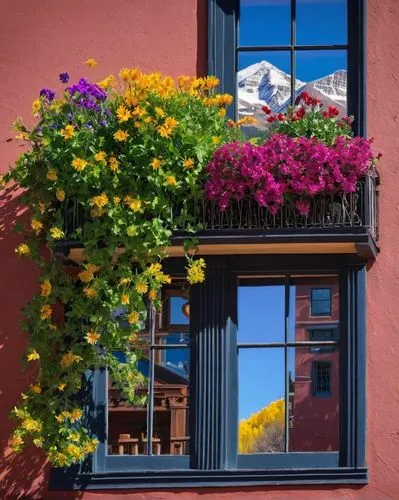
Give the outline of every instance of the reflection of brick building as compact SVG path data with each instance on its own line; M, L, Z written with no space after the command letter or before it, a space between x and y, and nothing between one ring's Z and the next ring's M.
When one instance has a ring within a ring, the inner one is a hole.
M322 346L295 347L295 366L293 376L293 394L290 399L291 408L290 413L290 432L289 439L291 451L335 451L339 449L339 359L338 346L330 345ZM339 293L337 280L327 279L314 285L297 285L295 295L295 341L338 341L339 330L338 326L339 316Z

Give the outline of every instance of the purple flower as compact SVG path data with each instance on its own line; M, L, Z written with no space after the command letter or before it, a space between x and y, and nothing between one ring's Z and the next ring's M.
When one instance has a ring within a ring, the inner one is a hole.
M55 92L49 89L48 89L45 88L40 91L40 96L43 97L48 98L46 99L50 102L54 99L55 95Z
M105 120L101 120L99 123L100 126L104 127L108 127L108 123L107 120L103 119Z
M69 77L70 79L68 72L64 72L59 75L60 82L61 81L63 83L68 83L69 81Z

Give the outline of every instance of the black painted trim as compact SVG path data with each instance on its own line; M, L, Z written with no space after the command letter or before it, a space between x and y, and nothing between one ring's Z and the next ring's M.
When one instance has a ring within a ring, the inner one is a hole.
M148 471L144 474L141 472L105 474L86 474L70 475L61 469L53 469L51 475L51 488L55 490L137 489L150 489L150 490L171 488L176 489L180 488L223 487L239 487L269 485L311 485L340 484L344 485L367 484L368 480L367 468L321 468L319 469L289 469L261 470L250 469L242 470L229 470L203 471L199 470L181 471Z

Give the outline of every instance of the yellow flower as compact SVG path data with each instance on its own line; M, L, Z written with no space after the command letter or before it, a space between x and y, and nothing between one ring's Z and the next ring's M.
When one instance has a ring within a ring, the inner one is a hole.
M30 387L32 391L33 392L37 394L39 394L43 391L42 390L39 384L33 384L35 385L31 385Z
M21 427L26 430L30 432L40 432L42 429L42 423L32 418L27 418L21 422Z
M187 169L190 169L194 167L194 160L191 158L185 158L183 162L183 167Z
M226 110L225 108L221 108L218 112L218 115L223 118L224 117L226 116Z
M50 227L50 234L53 239L60 239L64 238L65 234L64 233L60 228L56 227L52 227L51 229Z
M57 454L54 458L54 464L60 467L62 467L66 465L67 463L67 458L65 454L61 453L57 453Z
M110 75L104 79L102 81L98 82L98 86L105 89L112 88L114 88L116 85L116 80L115 78L112 74Z
M141 200L133 198L130 196L126 196L124 199L124 201L129 207L133 212L139 212L141 208L142 204Z
M119 281L120 284L123 285L127 285L131 282L131 278L121 278Z
M67 418L70 418L70 412L66 411L64 411L60 414L56 416L55 415L55 419L60 423L64 422Z
M218 136L212 136L212 141L214 145L216 145L220 143L221 141L220 137Z
M83 290L84 294L89 298L96 298L97 296L97 292L94 288L90 287L85 287Z
M166 176L166 184L170 186L172 186L176 185L177 182L175 177L172 175L168 175L170 176Z
M72 138L75 134L75 129L73 125L68 124L60 131L60 135L66 140L68 140Z
M114 197L113 198L113 202L118 205L118 203L119 205L121 200L120 197L116 196Z
M97 343L100 337L100 334L94 331L90 331L86 334L85 338L89 344L93 345Z
M25 141L29 140L29 134L25 132L21 132L21 133L16 135L15 138L15 139L20 140L25 140Z
M135 288L138 293L143 294L147 292L148 288L148 287L147 283L139 281L136 285Z
M67 384L65 383L60 383L57 387L59 391L62 391L60 392L64 391L65 388Z
M100 267L93 265L95 264L89 264L86 266L86 270L82 271L78 274L79 279L83 282L87 282L91 281L94 277L94 273L98 271Z
M157 297L157 291L155 290L150 290L148 294L148 295L151 300L155 300Z
M218 78L214 76L207 76L205 79L205 85L207 89L211 89L216 87L218 86L220 82Z
M93 453L96 449L99 443L100 442L96 439L93 439L84 445L84 452L87 453Z
M70 351L70 352L63 354L60 361L60 364L62 368L66 368L70 366L74 363L77 363L83 359L79 356L74 354Z
M116 111L118 121L121 123L128 121L131 116L131 114L129 110L124 106L119 106Z
M34 438L36 439L33 439L33 443L36 447L41 448L43 447L43 440L38 438Z
M57 179L57 174L55 170L53 169L49 169L47 173L47 179L51 181L56 181Z
M150 164L154 171L158 169L161 167L161 160L157 158L153 158Z
M161 117L161 118L165 116L165 113L163 109L159 107L155 107L155 112L157 116Z
M135 311L129 314L127 318L130 325L131 324L136 324L139 320L139 313Z
M49 319L51 318L52 312L52 307L48 304L46 304L42 306L40 312L40 317L42 320Z
M102 208L108 204L109 200L106 194L104 193L100 194L102 195L95 196L92 198L90 203L98 208Z
M19 256L28 255L30 254L30 249L28 245L24 243L22 243L16 247L15 251Z
M95 67L98 63L94 58L88 58L85 62L86 65L91 68Z
M83 171L84 169L87 165L88 164L86 160L79 158L75 158L72 162L72 167L79 172Z
M102 162L102 161L106 160L106 153L104 151L100 151L96 153L94 157L96 161Z
M32 112L34 116L38 115L41 109L42 104L40 99L36 99L32 104Z
M20 435L16 435L12 437L9 442L10 446L13 450L17 450L25 443Z
M82 457L82 453L83 453L82 449L77 446L73 444L69 444L66 448L65 450L67 454L68 455L69 455L76 461L80 460Z
M83 413L84 412L80 409L73 409L71 413L70 411L70 419L72 423L74 423L82 417Z
M178 121L171 117L169 117L165 119L164 124L157 127L157 130L161 136L167 138L171 136L173 132L173 131L179 123Z
M194 284L203 282L205 278L205 274L204 270L206 266L204 259L200 258L201 259L190 261L189 265L187 269L187 279L190 284Z
M54 324L50 324L49 327L49 329L52 331L56 331L57 329L57 325L53 323Z
M114 139L120 142L122 142L126 141L129 135L127 132L120 129L113 134Z
M61 189L58 189L56 192L56 198L61 202L65 200L65 191Z
M130 299L128 295L126 294L122 294L121 299L121 303L122 305L126 305L130 303Z
M38 354L36 350L32 350L27 356L27 360L29 361L32 361L40 359L40 357L39 352Z
M31 227L37 235L38 235L43 228L43 223L38 220L34 218L33 218L31 222Z
M110 157L109 162L110 169L115 173L118 169L120 163L119 162L115 157Z
M41 296L43 297L47 297L51 294L52 288L51 284L49 280L46 280L40 285L41 289Z

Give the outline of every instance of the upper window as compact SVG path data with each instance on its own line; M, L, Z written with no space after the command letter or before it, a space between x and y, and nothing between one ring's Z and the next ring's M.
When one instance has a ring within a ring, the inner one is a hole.
M252 116L258 120L254 127L260 131L268 124L261 108L266 105L275 113L284 112L288 106L293 104L297 95L304 90L321 101L326 109L330 105L335 106L344 116L347 112L347 79L348 59L347 0L326 0L322 1L306 0L240 0L237 33L236 61L237 67L237 118Z

